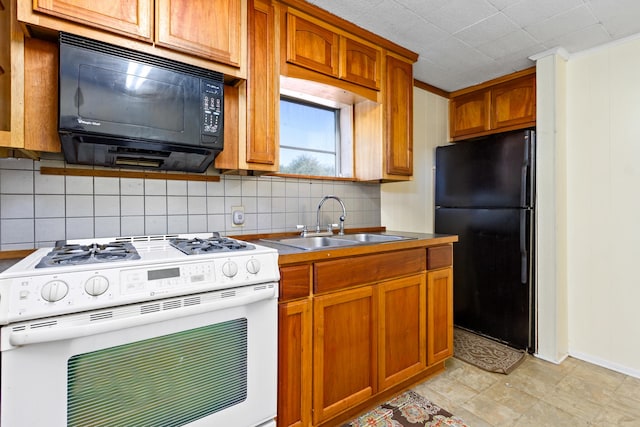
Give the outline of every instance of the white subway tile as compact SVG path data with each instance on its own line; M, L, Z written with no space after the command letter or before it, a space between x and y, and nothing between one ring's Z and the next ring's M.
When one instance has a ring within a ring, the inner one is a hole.
M86 239L94 237L94 221L93 217L85 218L69 218L69 216L66 220L66 239Z
M188 181L187 186L187 195L190 196L206 196L206 182L202 181Z
M120 178L120 195L144 195L144 180L136 178Z
M0 217L4 219L17 218L34 218L34 200L33 195L3 194L0 197Z
M65 179L66 194L79 194L90 195L94 194L93 181L93 177L79 176L66 176Z
M96 195L120 195L120 181L118 178L106 177L94 177L94 190Z
M187 196L167 196L167 211L168 215L187 215L188 211Z
M0 244L4 245L7 244L16 244L29 243L33 246L34 238L34 219L2 219L0 222Z
M66 238L65 218L35 218L35 242L48 242L60 240L65 240Z
M144 225L144 216L121 216L121 230L122 236L141 236L145 234Z
M225 214L215 214L213 215L207 215L207 230L211 232L219 232L225 234Z
M145 215L167 215L167 196L145 196L145 200L144 204L145 210Z
M94 199L95 211L95 217L112 217L120 215L120 197L117 195L96 195Z
M180 180L168 180L167 183L167 195L178 196L187 196L187 182Z
M257 182L255 177L242 177L241 181L242 183L242 197L255 197L257 194Z
M207 214L225 214L225 201L224 197L207 197Z
M37 195L35 198L35 218L65 218L65 195Z
M34 190L34 172L30 170L14 170L2 169L0 172L0 194L32 194Z
M188 215L188 227L189 233L201 233L207 231L207 215Z
M264 178L262 177L257 179L257 196L260 197L271 197L272 191L272 182L270 178Z
M188 205L188 211L189 215L203 215L207 213L207 198L198 196L195 197L189 196L187 201Z
M169 234L173 234L188 233L188 217L185 215L169 215L167 218L167 231Z
M167 194L167 181L163 180L155 179L144 179L144 193L146 197L151 195L158 196L163 196Z
M117 237L121 236L120 229L120 217L116 216L110 217L96 217L94 223L95 233L95 237Z
M127 216L144 215L144 196L124 195L121 198L121 216Z
M154 216L145 216L145 235L162 235L167 234L167 216L163 215L157 215L159 216L152 215Z
M66 199L66 213L67 217L89 217L94 215L94 208L93 204L94 200L92 195L71 195L67 194Z
M224 193L225 197L240 197L242 194L242 183L239 177L225 177L224 184Z
M49 175L42 175L39 173L34 174L35 188L35 194L65 194L65 176Z
M213 196L211 197L219 196L223 197L225 193L225 178L221 176L221 181L219 182L207 182L206 185L206 190L207 196Z
M14 158L0 158L0 169L26 170L34 170L34 161L30 159Z

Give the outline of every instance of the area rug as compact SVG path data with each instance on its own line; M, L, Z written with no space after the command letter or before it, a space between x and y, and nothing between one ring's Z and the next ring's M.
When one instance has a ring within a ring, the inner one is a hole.
M526 354L524 350L518 350L468 331L458 328L454 328L454 357L490 372L508 374L514 370L518 365L524 361Z
M446 426L451 427L468 427L463 420L454 416L447 411L439 407L417 393L412 391L408 391L382 404L370 411L347 424L342 427L442 427Z

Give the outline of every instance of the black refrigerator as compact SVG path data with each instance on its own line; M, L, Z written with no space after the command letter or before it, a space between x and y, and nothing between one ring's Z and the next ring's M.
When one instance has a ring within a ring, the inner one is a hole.
M435 233L458 234L459 240L454 246L454 324L494 339L519 349L524 349L532 353L536 351L535 326L534 230L535 219L535 130L524 130L504 133L436 148L435 195Z

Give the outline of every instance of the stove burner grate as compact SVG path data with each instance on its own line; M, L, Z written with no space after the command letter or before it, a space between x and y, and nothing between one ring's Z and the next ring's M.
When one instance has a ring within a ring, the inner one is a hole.
M193 238L189 239L183 238L176 238L169 241L170 245L188 255L207 254L219 252L248 250L255 249L255 247L246 243L223 237L214 236L209 238Z
M141 259L135 248L131 243L126 243L116 242L114 243L100 244L94 243L86 245L74 244L66 244L56 247L44 257L40 261L35 268L41 268L63 266L113 262L114 261Z

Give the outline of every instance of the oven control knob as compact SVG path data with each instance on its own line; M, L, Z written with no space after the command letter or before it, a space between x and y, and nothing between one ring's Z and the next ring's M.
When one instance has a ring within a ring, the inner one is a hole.
M246 267L247 271L252 274L257 274L260 270L260 266L261 268L260 262L258 259L252 258L247 262Z
M67 294L69 289L67 284L63 281L59 280L52 280L44 285L41 290L41 295L43 299L49 302L55 302L60 300L64 298Z
M238 272L238 268L236 263L232 261L228 261L223 264L222 269L223 274L228 277L234 277Z
M98 296L106 292L109 287L108 279L103 276L94 276L87 280L84 286L85 290L89 295L94 296Z

